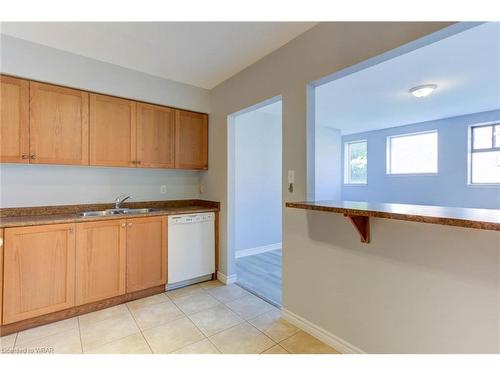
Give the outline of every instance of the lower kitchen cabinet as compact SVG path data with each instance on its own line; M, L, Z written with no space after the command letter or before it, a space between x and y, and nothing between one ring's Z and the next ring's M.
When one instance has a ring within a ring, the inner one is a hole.
M75 223L67 224L47 225L11 228L5 229L4 246L4 285L3 324L7 324L65 309L75 305Z
M4 232L2 228L0 231L0 323L2 322L3 312L3 245L4 241L3 236Z
M101 301L154 287L165 285L167 280L167 216L155 216L138 218L102 220L63 224L30 226L0 229L0 272L0 321L3 326L74 307L77 309L82 305L95 303L97 308ZM82 308L89 310L92 306Z
M167 218L164 216L157 216L132 219L127 220L127 262L126 291L131 292L165 284L167 279Z
M125 290L126 252L126 220L108 220L84 223L77 223L76 228L76 278L75 293L76 305L80 305L124 294Z

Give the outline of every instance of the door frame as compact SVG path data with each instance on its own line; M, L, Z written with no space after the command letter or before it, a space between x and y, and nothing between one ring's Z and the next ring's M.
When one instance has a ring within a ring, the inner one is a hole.
M227 116L227 229L227 269L228 275L222 275L222 278L225 279L227 284L233 283L237 281L236 270L236 258L235 239L236 235L235 230L236 212L235 208L236 204L235 197L235 176L236 172L235 167L235 143L236 139L235 124L237 117L281 101L283 109L283 100L282 95L278 95L233 113ZM283 186L283 130L282 132L282 188ZM283 114L282 116L282 131L283 129ZM283 225L282 230L283 233Z

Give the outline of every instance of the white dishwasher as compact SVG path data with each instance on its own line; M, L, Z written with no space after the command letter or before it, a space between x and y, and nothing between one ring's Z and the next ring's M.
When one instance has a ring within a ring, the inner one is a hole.
M200 281L201 278L209 279L215 271L215 239L214 224L215 216L213 212L201 213L169 216L168 221L168 289L173 289L177 287Z

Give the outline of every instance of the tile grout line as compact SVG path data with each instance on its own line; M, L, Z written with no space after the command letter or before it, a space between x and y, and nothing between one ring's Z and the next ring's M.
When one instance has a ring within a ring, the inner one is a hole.
M94 350L104 346L126 338L135 334L137 333L132 333L132 334L124 336L124 337L117 338L110 341L107 341L101 344L93 349L91 350ZM140 330L140 328L135 320L134 316L133 315L128 308L127 303L127 302L111 307L112 308L119 306L124 306L126 310L127 313L131 316L139 330ZM113 317L109 317L107 318L98 320L94 322L89 323L90 325L111 319L113 319ZM123 313L123 314L118 313L118 315L122 315L125 316L128 314ZM83 342L82 344L82 350L83 348ZM101 311L103 310L99 310L97 311Z
M24 347L26 347L31 343L35 341L41 340L66 332L73 330L75 328L69 328L46 335L29 339L28 340L25 344ZM18 345L19 333L27 331L41 327L44 327L64 321L65 320L72 319L74 318L70 318L59 321L58 321L44 325L37 327L32 328L18 332L15 341L15 345ZM73 317L76 318L78 317ZM79 324L78 320L77 321Z
M148 347L151 352L151 354L155 354L152 349L149 342L148 341L144 335L144 334L141 327L140 326L137 322L134 315L127 304L125 302L125 307L126 307L139 330L140 333L146 343ZM128 335L127 337L129 337ZM167 297L168 299L168 296Z
M224 332L241 324L247 322L236 314L235 315L239 318L243 320L229 327L223 329L209 336L202 331L190 317L189 315L186 315L193 323L206 337L208 339L211 341L210 338L220 333ZM198 312L196 313L190 315L194 315L198 313ZM203 310L199 312L205 311L207 310ZM230 311L233 313L234 313L231 309Z
M210 338L221 333L233 328L243 323L248 323L252 327L256 329L261 333L271 340L275 344L272 346L278 345L281 347L280 343L295 335L299 333L300 329L288 337L282 340L276 340L271 337L264 331L255 326L250 320L252 320L262 316L268 313L274 309L279 309L279 308L260 297L256 295L237 285L239 287L247 293L247 295L242 296L223 302L220 300L207 290L201 288L212 297L217 300L219 304L208 308L197 311L191 314L192 315L214 308L221 305L229 310L242 320L242 321L213 334L210 336L206 335L196 324L190 317L190 315L186 314L175 302L172 298L172 301L185 315L208 340L220 351L220 350L217 346ZM271 309L256 315L249 318L245 318L229 307L227 304L244 298L248 297L251 296L255 297L271 306ZM193 344L191 344L184 346L186 347ZM184 297L191 297L188 295ZM218 288L216 287L212 288L209 289ZM222 287L226 285L221 285ZM199 340L198 342L203 340ZM268 350L269 348L264 350ZM283 348L285 351L287 350Z
M177 349L171 352L177 351L200 342L206 339L222 354L222 351L211 338L244 323L246 323L270 339L273 344L271 347L277 345L287 352L289 352L279 344L298 333L298 332L280 341L276 341L262 330L255 326L251 321L275 309L276 307L259 297L247 292L247 294L224 302L208 291L211 289L222 287L226 285L222 285L206 289L198 286L198 289L218 302L216 305L194 312L189 315L182 310L175 300L168 296L166 292L161 293L166 297L166 301L156 302L148 306L152 306L171 301L182 314L182 316L169 322L163 324L169 324L186 317L204 337L194 342ZM218 307L223 307L240 319L240 321L220 331L215 333L210 336L201 330L191 317L190 315L194 315ZM226 304L251 296L251 295L266 303L272 307L270 309L254 316L245 318ZM128 303L123 303L127 312L132 318L148 347L152 354L155 354L149 342L145 337L143 328L139 325ZM85 353L83 345L80 317L75 317L77 321L81 353ZM127 336L102 344L102 346L121 340L136 334L136 332ZM14 341L14 347L18 344L19 334L17 332ZM91 324L103 321L110 318L100 319L95 322L91 322ZM58 333L45 336L43 337L50 337ZM187 295L185 297L189 298L191 296ZM154 329L155 327L150 327L149 329ZM237 286L243 290L245 289ZM34 339L28 342L36 340ZM68 330L63 330L63 332Z
M186 314L176 305L184 314L185 316L204 337L201 339L190 344L186 345L182 347L169 352L169 354L187 347L187 346L195 344L204 340L204 339L208 339L208 337L195 323L189 316L189 315Z
M81 334L81 330L80 321L79 317L76 317L78 325L79 337L81 349L82 354L84 354L83 345Z

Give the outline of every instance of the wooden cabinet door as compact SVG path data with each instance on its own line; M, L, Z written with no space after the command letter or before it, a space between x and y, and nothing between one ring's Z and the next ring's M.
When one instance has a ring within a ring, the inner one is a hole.
M3 325L42 315L74 306L75 256L75 224L57 224L26 227L9 228L5 229L4 263L4 294Z
M5 76L0 76L0 84L1 88L0 95L0 119L1 123L0 128L0 162L7 163L29 163L29 81Z
M75 299L76 306L120 295L125 294L126 248L126 220L108 220L76 224L76 276Z
M2 319L3 313L2 315L3 309L3 250L4 238L3 233L4 235L3 229L0 229L0 326L2 323Z
M95 94L90 94L90 164L100 166L111 166L136 167L136 104L134 101L126 100L108 96Z
M88 121L89 105L89 93L78 90L70 89L52 85L30 82L30 163L55 164L88 165L89 157L88 139L89 125Z
M126 281L127 287L127 292L131 292L157 286L166 284L167 276L167 222L166 217L159 216L131 219L127 220L127 277Z
M176 110L176 132L175 130L176 141L175 147L176 153L176 168L183 169L208 169L208 115L196 113L186 111Z
M175 154L175 111L171 108L139 103L137 105L137 159L139 167L166 168L175 168L174 160Z

